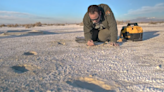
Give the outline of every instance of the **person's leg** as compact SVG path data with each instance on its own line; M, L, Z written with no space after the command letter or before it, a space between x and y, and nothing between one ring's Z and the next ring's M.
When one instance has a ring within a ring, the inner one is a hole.
M92 37L92 38L93 41L97 41L98 40L98 36L99 30L98 29L94 29L91 31Z
M110 39L110 31L107 29L103 29L99 31L98 36L99 41L106 42L104 41L109 41Z

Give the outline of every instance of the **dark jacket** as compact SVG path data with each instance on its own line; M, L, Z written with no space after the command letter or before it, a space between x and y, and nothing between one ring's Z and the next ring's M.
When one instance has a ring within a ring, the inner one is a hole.
M97 6L101 7L100 8L101 12L102 23L105 27L106 28L109 30L111 38L109 39L113 42L117 42L117 36L118 32L117 28L117 24L113 13L109 6L105 4L101 4ZM84 27L84 33L85 39L88 40L86 41L91 40L92 36L90 31L94 28L94 26L89 16L88 12L87 12L84 17L83 19ZM107 12L109 13L106 13Z

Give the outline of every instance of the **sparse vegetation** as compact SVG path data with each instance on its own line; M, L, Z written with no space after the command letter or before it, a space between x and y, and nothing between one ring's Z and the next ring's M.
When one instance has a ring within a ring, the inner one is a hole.
M55 24L58 26L65 26L65 24Z
M14 27L19 27L19 25L17 24L15 24Z
M41 22L37 22L36 21L35 26L42 26L42 23Z
M124 24L124 22L122 21L116 21L118 25Z
M55 24L47 24L47 26L53 26Z
M159 23L162 24L160 23L164 23L164 21L160 21Z
M35 27L35 24L27 24L23 25L23 27L28 28Z
M7 27L5 26L7 25L4 24L0 25L0 27Z
M76 25L78 25L83 26L83 22L79 23L76 23Z
M157 22L149 22L149 24L157 24Z
M158 21L154 22L152 21L148 23L151 24L159 24L164 23L164 21Z
M26 28L31 28L31 25L30 24L26 24L25 27Z
M83 22L82 22L78 25L83 26Z
M0 28L5 27L25 27L26 28L37 27L35 26L40 27L44 25L45 26L55 26L53 25L57 26L61 26L70 25L68 24L61 24L63 23L59 24L61 23L53 24L48 24L46 23L42 24L41 22L37 22L33 24L6 24L8 25L4 24L2 24L1 23ZM159 24L164 23L164 21L160 21L154 22L155 21L152 21L148 22L137 22L141 24L147 23L150 24ZM130 21L116 21L117 23L117 25L121 25L126 24L132 22ZM76 23L76 25L78 25L83 26L83 22L79 23Z
M14 27L14 24L10 24L8 25L6 26L8 27Z
M130 23L130 21L116 21L118 26L119 25Z

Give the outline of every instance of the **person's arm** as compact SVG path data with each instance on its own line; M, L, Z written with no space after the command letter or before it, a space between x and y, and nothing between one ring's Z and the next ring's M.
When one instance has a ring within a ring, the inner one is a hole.
M84 35L87 42L92 40L91 37L92 39L92 35L90 31L92 30L92 27L89 21L89 17L88 19L89 16L86 14L88 13L86 13L83 19L83 23Z
M105 10L106 17L108 22L109 29L111 34L111 40L110 38L111 42L112 42L116 43L117 41L118 32L117 25L114 15L112 11L109 7L110 6L105 6L106 9Z

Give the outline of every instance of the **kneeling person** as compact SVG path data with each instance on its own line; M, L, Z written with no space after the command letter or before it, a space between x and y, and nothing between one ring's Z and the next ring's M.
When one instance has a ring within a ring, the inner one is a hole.
M99 4L101 5L90 5L88 8L88 10L83 19L84 27L84 35L87 42L88 47L89 46L93 46L94 44L93 40L94 41L100 41L104 42L109 40L111 45L114 46L119 46L119 44L117 42L117 36L118 32L117 27L116 20L115 20L113 12L111 10L108 5L104 4Z

